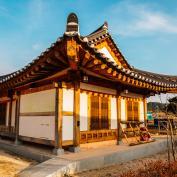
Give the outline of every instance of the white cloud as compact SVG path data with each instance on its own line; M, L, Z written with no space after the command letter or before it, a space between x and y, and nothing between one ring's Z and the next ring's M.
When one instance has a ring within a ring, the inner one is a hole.
M162 32L177 33L177 20L172 17L162 13L158 13L147 11L142 11L144 12L140 12L141 18L136 21L134 25L135 26L135 30L139 31L143 30L150 31L154 31L158 32L158 31Z
M153 4L139 4L135 3L133 4L129 1L125 1L120 3L119 3L113 7L109 10L112 17L118 17L116 18L112 18L111 20L112 32L117 35L132 36L137 36L146 34L161 33L172 33L177 34L177 19L175 18L177 14L175 15L170 15L164 12L159 8L156 5L154 8Z

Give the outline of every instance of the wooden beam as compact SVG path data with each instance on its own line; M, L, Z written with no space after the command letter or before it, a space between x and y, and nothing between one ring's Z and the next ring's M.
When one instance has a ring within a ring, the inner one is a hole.
M120 124L121 120L121 99L120 94L117 90L116 106L117 110L117 145L119 145L122 140L122 133Z
M100 70L100 68L101 64L96 64L98 65L95 65L89 68L89 69L93 71L96 70L96 71Z
M118 74L118 79L120 80L122 78L122 74L120 74L122 73Z
M147 101L145 96L143 100L144 108L144 122L146 126L147 124Z
M99 60L97 59L96 60L95 58L94 63L96 66L99 62Z
M89 52L86 52L84 57L82 61L82 64L80 65L85 66L87 63L91 58L90 59L91 56Z
M36 143L50 146L54 146L54 141L53 140L49 140L37 138L23 136L19 136L19 140L26 141L31 143L32 142Z
M99 127L102 127L101 117L102 119L101 115L102 117L101 113L101 109L102 109L101 105L102 107L101 100L102 102L101 97L98 97L99 109L98 109L99 123ZM95 94L94 92L94 96L98 96Z
M124 83L126 81L127 77L124 75L122 79Z
M62 137L62 132L63 118L63 90L60 86L59 90L58 101L59 99L58 109L59 113L58 111L58 125L59 139L59 147L62 147L62 140L63 142Z
M82 67L80 67L80 69L89 75L93 76L94 77L95 77L109 81L111 81L113 80L99 74L95 73L94 72Z
M57 51L55 51L55 54L54 54L57 59L61 62L67 65L68 63L67 62L62 55L62 54Z
M109 74L112 72L112 68L108 68L107 71L108 75Z
M59 61L52 58L47 58L46 62L56 67L58 67L62 68L63 64L62 62L62 64L60 63L59 62Z
M64 150L62 148L62 129L63 113L63 90L60 85L60 88L58 83L53 84L55 85L55 146L54 153L57 155L63 154L64 152Z
M74 105L73 120L73 136L74 134L73 143L74 147L79 147L80 145L80 83L79 81L75 81L74 84Z
M20 92L18 92L16 93L17 97L16 102L15 117L15 143L16 145L20 144L19 139L19 126L20 120L19 122L20 114Z
M49 81L54 80L59 77L62 77L63 75L67 75L67 74L70 69L71 68L67 68L63 70L58 72L55 74L46 78L31 82L15 88L19 90L25 87L27 87L34 83L37 84L44 82L45 82Z
M104 69L108 66L106 64L102 64L101 67L101 69Z
M95 64L93 59L92 59L90 60L86 63L84 67L86 68L90 68L93 67L93 66L98 64L96 61Z
M113 76L115 77L117 75L117 71L113 71Z
M129 77L127 77L127 82L130 83L131 82L131 78Z
M11 126L12 112L12 106L13 98L11 97L9 105L9 117L8 121L9 133L11 130Z

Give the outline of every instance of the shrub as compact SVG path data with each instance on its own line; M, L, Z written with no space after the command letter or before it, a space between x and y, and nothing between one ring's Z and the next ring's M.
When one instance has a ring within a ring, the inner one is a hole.
M120 177L177 177L177 162L170 163L170 166L169 163L167 161L163 161L159 160L160 161L152 162L152 161L145 164L144 163L144 168L142 169L135 170L131 170L119 176Z

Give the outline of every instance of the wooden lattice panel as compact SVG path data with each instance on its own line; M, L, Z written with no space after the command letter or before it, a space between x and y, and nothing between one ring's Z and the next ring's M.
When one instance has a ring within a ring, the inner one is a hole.
M81 144L95 142L104 141L111 140L115 140L117 137L117 130L115 129L111 130L101 130L85 131L81 131L80 134L80 142Z

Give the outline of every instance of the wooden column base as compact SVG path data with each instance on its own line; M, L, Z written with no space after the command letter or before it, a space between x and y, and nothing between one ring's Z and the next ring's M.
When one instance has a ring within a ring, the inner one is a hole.
M117 145L122 145L123 143L123 141L121 140L119 141L117 141Z
M76 153L79 152L80 152L80 147L78 146L74 147L74 146L70 147L69 146L69 151L72 152Z
M53 154L56 155L60 155L64 154L64 149L60 148L54 148L53 150Z
M15 139L15 143L14 141L15 145L20 145L24 143L18 139Z

